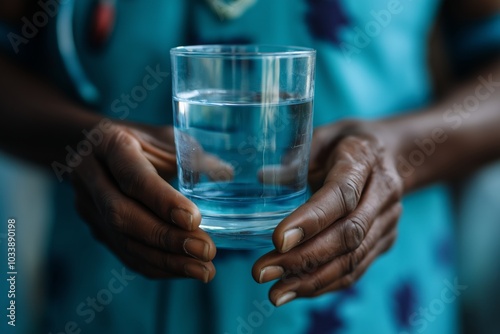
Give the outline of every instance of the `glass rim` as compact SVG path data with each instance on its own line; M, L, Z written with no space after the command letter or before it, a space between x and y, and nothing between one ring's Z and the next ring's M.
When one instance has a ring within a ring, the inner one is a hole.
M213 58L218 57L227 58L251 58L274 57L308 57L316 55L316 49L306 47L289 45L257 44L207 44L205 45L196 45L178 46L171 49L169 53L173 56L195 57L204 58Z

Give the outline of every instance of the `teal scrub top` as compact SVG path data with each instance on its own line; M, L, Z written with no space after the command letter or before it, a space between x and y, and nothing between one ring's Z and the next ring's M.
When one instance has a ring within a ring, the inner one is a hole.
M71 188L67 185L58 185L54 199L54 224L48 262L48 302L45 332L59 333L71 321L84 333L394 333L456 333L458 290L454 267L450 201L447 188L439 184L405 196L397 241L390 251L378 258L361 279L351 288L312 299L300 299L276 309L266 299L270 284L258 285L251 277L251 268L255 260L268 250L244 251L219 250L215 263L218 275L207 285L188 279L151 281L129 271L107 249L92 238L85 224L75 213ZM217 14L204 0L181 0L117 1L116 25L110 39L99 50L89 45L88 28L91 18L90 1L76 1L70 24L79 65L99 96L93 101L85 101L77 95L80 77L72 75L63 64L60 50L61 40L55 19L47 29L48 73L54 81L83 103L88 103L108 117L162 125L172 123L169 49L179 45L217 43L248 43L283 44L311 47L317 50L317 68L314 122L317 126L350 117L373 119L392 116L425 107L432 99L430 80L427 66L428 36L441 1L323 0L258 0L238 17L230 19ZM156 89L147 91L147 97L127 103L122 96L132 96L136 87L143 85L143 77L152 71L158 73ZM69 28L58 28L60 33L68 35Z

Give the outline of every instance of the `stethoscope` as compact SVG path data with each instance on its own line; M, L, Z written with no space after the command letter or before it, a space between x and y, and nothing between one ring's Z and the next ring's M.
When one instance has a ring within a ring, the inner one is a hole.
M89 105L95 106L99 105L101 97L97 87L91 81L86 74L78 55L75 43L73 24L75 4L75 0L60 1L59 12L56 21L57 44L63 65L74 85L78 95L83 101ZM90 48L97 50L103 49L109 41L115 28L117 11L117 0L95 0L90 17L89 27L87 31ZM205 0L213 11L218 15L221 20L235 19L243 14L244 12L255 4L257 0L234 0L229 3L223 0Z
M84 102L90 105L98 105L101 97L97 88L87 76L84 70L76 48L74 37L73 20L75 4L75 0L60 2L59 12L56 21L57 44L62 61L65 68L76 89L78 95ZM91 14L90 25L88 31L89 45L93 48L98 50L104 47L109 41L114 30L116 21L116 4L117 0L97 0L92 10Z

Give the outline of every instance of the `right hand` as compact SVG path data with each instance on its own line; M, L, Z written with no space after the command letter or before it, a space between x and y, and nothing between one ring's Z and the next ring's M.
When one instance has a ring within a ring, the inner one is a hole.
M94 147L91 155L84 157L82 162L73 173L73 183L76 195L76 206L79 213L87 222L96 238L106 245L131 269L151 278L192 277L207 283L215 276L215 268L212 261L216 253L215 245L208 235L200 229L201 215L196 206L165 181L173 177L176 171L176 163L173 131L171 127L154 127L142 125L123 125L113 124L108 131L102 132L102 142Z

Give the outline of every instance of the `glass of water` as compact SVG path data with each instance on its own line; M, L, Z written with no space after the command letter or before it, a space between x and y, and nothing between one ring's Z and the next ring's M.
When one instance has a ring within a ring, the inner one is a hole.
M299 47L260 45L206 45L178 47L171 50L175 138L176 144L179 185L180 192L197 205L202 215L201 228L210 234L219 248L246 249L272 245L272 234L277 224L306 200L307 177L312 128L315 65L315 50Z

